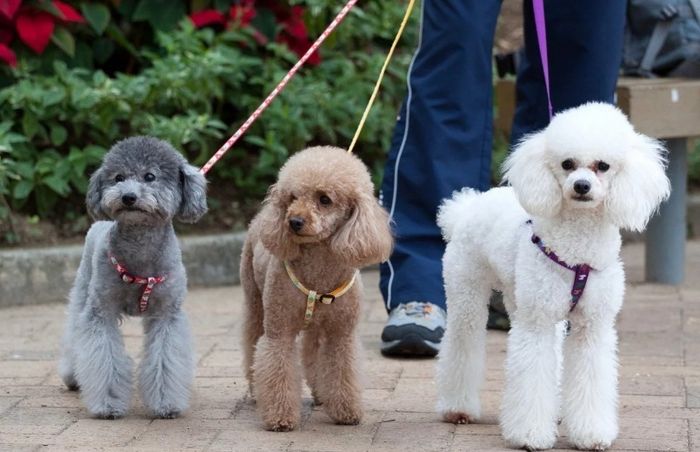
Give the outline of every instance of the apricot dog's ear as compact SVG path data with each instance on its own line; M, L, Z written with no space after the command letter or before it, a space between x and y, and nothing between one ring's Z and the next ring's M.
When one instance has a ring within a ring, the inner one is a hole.
M364 193L359 196L353 208L351 216L334 235L331 241L331 248L338 259L345 261L348 265L358 268L387 260L392 252L393 244L393 239L387 212L381 207L373 195Z
M263 203L263 207L256 220L259 226L260 238L262 243L268 251L281 260L289 260L295 258L300 252L299 246L290 239L290 232L286 217L287 206L279 189L276 184L270 187Z

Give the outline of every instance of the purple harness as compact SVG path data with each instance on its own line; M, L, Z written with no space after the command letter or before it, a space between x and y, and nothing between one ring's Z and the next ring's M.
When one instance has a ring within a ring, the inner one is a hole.
M583 294L591 268L588 264L584 264L570 265L560 259L552 250L545 246L540 237L533 233L531 240L549 259L561 266L575 273L574 281L571 291L571 307L569 312L573 311ZM532 220L528 220L528 224L532 224Z

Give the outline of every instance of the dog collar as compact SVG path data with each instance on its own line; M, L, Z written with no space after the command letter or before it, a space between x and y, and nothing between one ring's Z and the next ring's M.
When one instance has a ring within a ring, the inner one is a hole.
M533 233L531 240L550 260L567 269L574 272L574 280L571 291L570 312L574 309L582 296L586 285L589 274L592 269L588 264L582 264L570 265L559 258L556 253L544 244L540 237ZM527 224L532 224L532 220L528 220Z
M128 284L134 284L145 285L144 289L139 300L139 312L141 313L145 312L148 308L149 299L155 285L163 282L167 279L167 275L165 275L154 277L143 277L130 274L124 266L119 263L112 253L108 251L108 257L111 263L119 275L119 278L124 282Z
M316 291L307 289L299 280L293 272L288 261L284 261L284 266L289 277L293 284L303 293L307 296L306 308L304 318L304 329L306 329L311 322L316 302L320 302L327 305L331 304L339 297L346 293L353 285L359 271L355 271L351 279L329 293L320 294Z

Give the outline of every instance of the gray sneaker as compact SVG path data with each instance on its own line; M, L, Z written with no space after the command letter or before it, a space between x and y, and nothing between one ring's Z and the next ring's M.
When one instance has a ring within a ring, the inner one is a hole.
M441 308L431 303L415 301L400 305L392 310L381 335L382 343L381 350L382 354L392 356L426 356L433 357L437 355L442 337L444 333L446 320L446 312Z

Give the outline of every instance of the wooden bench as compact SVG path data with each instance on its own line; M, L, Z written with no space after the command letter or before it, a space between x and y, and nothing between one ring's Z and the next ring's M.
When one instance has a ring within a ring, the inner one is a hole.
M672 184L672 192L669 200L662 205L658 214L651 219L646 232L646 256L645 275L647 281L668 284L679 284L683 282L685 270L685 244L687 236L686 204L687 200L688 138L700 136L700 80L658 79L643 79L621 78L618 83L616 95L617 104L629 117L637 131L664 141L669 151L667 172ZM515 80L500 80L496 86L498 114L495 123L496 129L508 135L515 109Z

